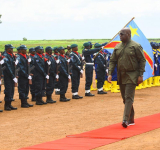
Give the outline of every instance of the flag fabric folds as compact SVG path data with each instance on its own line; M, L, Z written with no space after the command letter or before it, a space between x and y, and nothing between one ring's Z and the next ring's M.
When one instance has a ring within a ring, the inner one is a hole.
M154 59L152 50L151 46L149 42L145 36L140 29L133 20L125 27L127 27L131 29L131 39L136 42L140 44L143 48L144 54L146 59L146 63L144 75L143 80L145 80L153 76L154 74L154 61L153 61ZM114 49L114 48L117 44L121 42L120 40L120 36L118 34L111 42L104 47L107 50L112 53Z

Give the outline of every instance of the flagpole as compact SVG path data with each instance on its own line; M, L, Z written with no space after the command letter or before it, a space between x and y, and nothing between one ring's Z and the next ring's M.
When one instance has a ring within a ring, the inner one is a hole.
M134 17L121 29L109 42L104 46L108 46L106 45L110 44L111 41L119 34L121 30L127 26L134 18L135 20L135 17ZM99 51L93 58L94 60L96 58L103 49Z

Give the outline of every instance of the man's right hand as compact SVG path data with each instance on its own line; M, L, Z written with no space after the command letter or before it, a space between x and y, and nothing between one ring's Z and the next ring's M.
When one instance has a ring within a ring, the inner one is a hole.
M113 82L111 82L112 80L112 76L110 74L108 77L108 82L111 83Z
M16 83L18 82L18 81L16 77L12 80Z

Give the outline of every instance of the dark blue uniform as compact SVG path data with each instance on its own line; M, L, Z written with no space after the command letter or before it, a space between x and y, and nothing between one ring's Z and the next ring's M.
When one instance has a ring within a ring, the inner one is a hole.
M47 61L51 61L51 63L49 73L49 82L50 83L46 84L46 95L49 96L47 95L52 95L52 94L54 90L55 82L56 73L56 69L57 67L56 62L53 56L46 53L45 58L49 60ZM46 70L46 75L48 72L48 65L46 61L46 68L45 66Z
M39 101L41 103L40 106L43 102L42 100L43 92L43 87L45 83L45 78L47 74L46 73L45 68L45 64L44 57L41 56L43 55L36 53L34 57L35 73L35 88L36 104L37 104L39 105Z
M81 73L80 72L82 68L81 69L82 62L81 64L82 58L79 54L80 53L72 51L70 54L71 62L70 61L72 68L72 77L71 75L72 83L72 91L73 95L78 95L78 90L80 82L80 77Z
M93 61L91 57L91 54L93 54L99 51L100 51L101 48L97 48L95 49L85 49L82 51L83 55L85 58L86 65L85 68L85 74L86 78L85 91L86 89L85 93L90 93L90 87L92 83L93 73L93 65L94 65Z
M60 90L60 95L61 95L65 94L68 88L68 75L69 77L68 70L68 66L67 62L68 64L67 60L64 55L59 55L60 64L59 73L60 71L59 76Z

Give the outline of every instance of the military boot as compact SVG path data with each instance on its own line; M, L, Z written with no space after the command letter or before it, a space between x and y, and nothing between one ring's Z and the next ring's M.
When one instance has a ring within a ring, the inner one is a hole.
M5 101L4 108L4 110L9 111L11 111L10 105L10 101Z
M60 102L67 102L71 99L67 99L65 96L65 94L60 94Z
M33 107L33 105L28 103L27 100L28 99L25 99L26 103L29 107Z
M36 99L35 94L32 94L32 101L36 101Z
M43 105L43 102L41 101L42 97L36 96L36 105Z
M21 107L24 108L29 108L29 106L25 98L24 98L22 99L21 100Z
M12 106L11 103L13 101L10 101L10 105L9 105L12 111L13 110L17 110L17 108Z
M47 97L46 102L49 103L56 103L56 101L54 101L51 97L51 95L47 95Z

